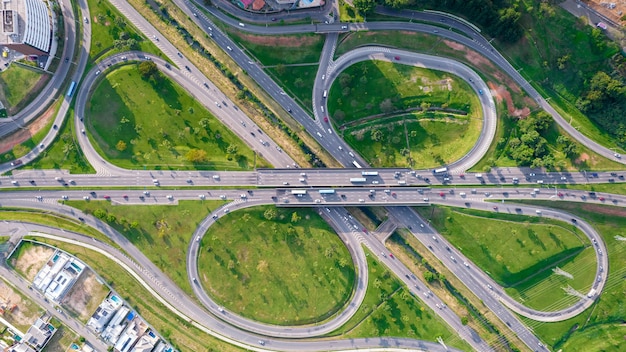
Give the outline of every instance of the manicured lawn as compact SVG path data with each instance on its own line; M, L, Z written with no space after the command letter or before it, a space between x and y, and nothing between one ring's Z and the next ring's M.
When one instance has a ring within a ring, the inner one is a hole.
M144 80L138 71L138 65L133 64L120 68L109 74L96 87L87 110L85 121L92 139L105 157L118 166L130 169L148 168L153 169L203 169L226 170L248 170L258 167L268 167L268 163L258 156L232 132L178 85L164 77L155 82ZM207 153L207 157L192 164L187 154L192 150L201 150ZM126 148L118 148L121 140Z
M367 257L369 278L367 292L363 302L353 317L345 325L329 335L341 338L354 338L378 336L386 336L403 337L436 341L437 337L441 336L447 344L463 350L470 350L469 346L464 342L426 306L422 306L421 302L411 295L395 276L391 274L387 267L378 262L369 250L365 249Z
M91 29L91 44L89 57L93 59L100 59L118 52L129 50L128 46L122 47L117 50L114 46L114 42L123 38L127 38L136 41L137 45L133 50L137 50L154 54L163 57L162 53L150 40L146 38L107 0L87 0L91 17L89 20L89 25ZM84 25L84 22L80 24Z
M0 73L0 96L3 96L3 101L6 105L4 106L8 109L17 105L27 96L31 93L43 75L40 71L14 63Z
M76 246L46 239L37 239L43 242L62 249L76 256L90 266L97 269L99 275L132 307L171 344L178 350L182 352L203 351L210 349L227 352L241 351L243 350L223 342L201 331L176 315L158 301L131 276L113 261L101 254Z
M257 60L263 65L268 66L294 64L318 63L325 38L321 35L315 34L271 35L260 35L241 32L235 28L227 27L225 30L232 39L250 52L251 56Z
M198 224L214 209L221 205L223 201L180 201L177 206L164 205L160 206L134 206L114 205L105 201L68 201L67 204L97 216L96 211L104 211L104 220L126 237L154 263L161 270L165 273L182 289L188 293L192 293L186 269L186 251L194 231Z
M419 108L421 103L430 103L432 107L444 107L460 110L480 116L479 105L474 93L464 81L447 73L410 66L382 61L366 61L348 67L334 82L328 94L328 106L329 114L335 123L340 125L366 117L413 108ZM387 107L383 107L383 101L389 99L391 104Z
M624 305L624 293L626 289L626 283L623 278L626 265L626 241L617 240L616 236L626 237L626 210L618 207L575 203L540 201L527 201L523 203L542 205L565 210L587 220L601 235L607 246L609 263L607 285L594 306L575 318L562 323L546 323L530 322L536 332L543 340L552 344L553 350L595 350L618 351L623 343L624 328L623 323L626 319L626 305Z
M327 319L344 306L353 291L355 268L346 247L326 222L312 209L288 209L263 206L239 210L235 213L221 217L209 230L202 240L198 263L200 274L199 280L208 293L218 302L230 310L257 321L283 325L296 325L316 323ZM274 210L277 214L273 221L269 221L264 217L265 212ZM301 219L294 219L294 214Z
M24 166L23 169L61 169L68 170L74 174L92 174L96 172L89 163L81 150L75 136L77 135L74 130L73 119L65 119L63 124L60 128L58 136L50 146L34 161ZM73 109L70 109L68 113L70 117L74 115Z
M283 87L285 92L297 100L304 109L312 113L312 91L316 75L318 68L318 64L313 65L301 66L277 66L265 69L271 75L272 75L279 81Z
M343 130L343 138L349 144L374 167L401 167L424 168L434 167L457 160L470 151L477 140L482 127L482 120L461 115L444 114L431 112L415 113L389 118L381 118L348 127ZM382 132L380 140L373 140L372 130L378 130Z
M589 242L574 226L546 220L542 218L483 212L464 209L457 209L442 207L417 207L416 210L429 221L448 240L461 251L474 263L502 285L507 287L519 285L524 280L538 281L547 277L555 266L562 266L569 261L568 258L583 251Z

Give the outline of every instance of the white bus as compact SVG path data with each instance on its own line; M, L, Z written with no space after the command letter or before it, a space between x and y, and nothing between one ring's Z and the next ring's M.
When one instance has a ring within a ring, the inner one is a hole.
M361 183L366 182L366 178L350 178L350 182L353 183Z
M352 164L357 168L362 168L358 162L356 161L352 161Z
M307 190L303 189L293 189L292 191L291 189L291 194L298 195L303 195L307 194Z
M433 171L433 174L443 174L447 173L448 170L447 167L444 167L436 169Z
M362 174L362 176L377 176L379 175L378 171L363 171Z

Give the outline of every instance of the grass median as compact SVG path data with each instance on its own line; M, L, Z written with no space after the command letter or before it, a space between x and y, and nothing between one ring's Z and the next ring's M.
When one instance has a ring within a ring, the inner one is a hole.
M199 280L209 295L231 311L254 320L278 325L298 325L318 323L327 319L345 306L353 291L355 276L355 268L346 247L326 222L312 209L290 209L271 206L261 206L241 210L222 217L211 227L202 240L198 264L200 275Z
M579 298L568 295L563 288L569 286L585 294L593 284L595 273L595 254L587 237L575 226L550 219L509 214L492 213L467 209L440 207L416 208L440 233L482 270L504 287L511 296L529 307L548 310L557 310L575 303ZM565 272L559 275L558 267ZM568 278L568 274L574 277Z
M586 220L599 232L607 247L609 263L607 281L603 291L596 300L595 304L577 317L559 323L542 323L524 319L543 340L551 344L553 350L576 351L588 351L591 346L600 348L596 350L618 351L623 344L624 322L626 318L626 307L623 303L625 285L623 277L626 272L626 210L620 207L592 204L539 201L520 201L524 203L550 207L567 211Z

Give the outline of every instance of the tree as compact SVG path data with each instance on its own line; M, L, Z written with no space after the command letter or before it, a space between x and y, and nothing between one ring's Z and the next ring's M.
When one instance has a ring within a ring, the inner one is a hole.
M293 212L292 214L291 221L292 223L296 223L301 220L301 218L297 212Z
M271 221L275 219L277 215L277 212L275 208L268 208L264 213L264 218L268 220L269 221Z
M203 118L198 122L201 127L206 130L207 129L208 129L210 124L210 120L207 118Z
M142 61L139 65L139 71L140 73L145 79L154 78L159 74L159 71L157 67L156 63L150 60L144 60L146 61Z
M126 23L123 17L117 15L114 21L115 24L120 27L123 28L126 26Z
M235 155L238 151L238 146L234 144L230 144L227 148L226 150L227 154Z
M116 149L121 152L125 151L127 148L127 144L123 140L119 140L116 145Z
M194 163L202 163L207 161L208 160L206 151L199 149L191 149L186 153L185 157L187 161Z
M353 0L353 4L360 14L365 15L372 13L376 5L376 1L374 0Z
M429 271L424 272L424 276L423 274L425 280L430 283L436 280L436 276L431 272Z
M394 107L392 102L391 99L387 98L381 102L379 108L380 106L381 111L385 113L388 113L394 110Z
M383 137L383 133L379 129L375 129L371 131L371 139L376 142L381 141Z

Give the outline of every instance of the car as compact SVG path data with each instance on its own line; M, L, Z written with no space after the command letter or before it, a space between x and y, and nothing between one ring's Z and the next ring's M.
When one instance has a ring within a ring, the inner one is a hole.
M261 340L259 340L258 343L263 346L265 345L265 341Z
M391 196L395 198L396 196L397 198L397 195L394 191L393 193L392 191Z
M85 219L81 217L78 217L78 220L82 222L85 222Z
M171 65L169 63L165 63L165 67L168 69L171 69Z
M493 206L493 210L497 211L498 209L498 207L497 206Z
M219 102L215 101L215 105L219 108L221 108L221 104Z
M558 192L557 195L558 197L563 198L564 196L565 195L561 192Z
M35 180L30 180L29 183L33 185L37 184L36 183Z
M227 49L230 51L234 50L229 46L227 46Z
M621 159L621 155L617 153L615 153L614 156L619 159L620 157Z
M534 173L529 173L528 175L529 177L533 177L537 175Z
M443 192L441 192L439 193L440 197L445 197L445 193Z
M193 13L194 18L195 17L198 17L197 13Z
M456 263L456 259L452 256L450 256L451 260Z
M327 116L324 117L324 122L328 122L329 120Z
M597 198L601 201L605 201L605 199L606 198L602 197Z
M493 287L489 284L487 284L487 287L491 290L493 290Z
M383 252L381 252L381 255L384 257L386 257L386 254Z
M97 70L95 74L96 76L100 74L102 72L99 70Z
M44 148L44 144L42 142L40 145L40 148L44 149L42 148Z
M348 29L348 26L347 25L343 25L342 24L341 29L345 29L343 30Z
M42 199L42 196L36 196L36 199L40 201L42 201L43 197Z
M398 60L399 62L400 58L399 56L395 56L394 58L397 62Z
M469 264L465 261L463 263L465 267L469 268Z
M84 17L84 22L87 23L88 23L88 18L86 17Z
M390 258L394 258L393 254L391 253L389 253Z
M189 184L193 184L193 180L192 179L188 179L185 181Z
M128 199L128 195L124 194L122 197L125 199Z
M70 62L69 61L69 57L66 57L65 60L66 63Z
M140 195L139 198L140 199L143 201L145 200L145 197L142 195Z
M172 195L168 195L165 197L169 200L172 200L173 198L173 196Z
M150 192L148 191L144 191L143 194L147 196L151 195L150 194Z
M109 195L105 195L102 197L106 200L110 200L110 196Z
M126 56L122 56L121 59L121 60L126 61L127 59L127 57Z
M61 199L62 198L63 200L67 200L70 198L66 195L62 195Z
M83 199L87 201L91 199L90 198L89 196L83 196Z
M483 93L482 89L479 89L478 91L480 95L483 95Z
M276 17L272 17L271 20L273 22L277 21L277 18Z
M200 194L199 196L198 194L199 199L204 200L205 199L205 195L204 194Z
M189 66L185 65L185 69L188 71L190 71L190 70Z

